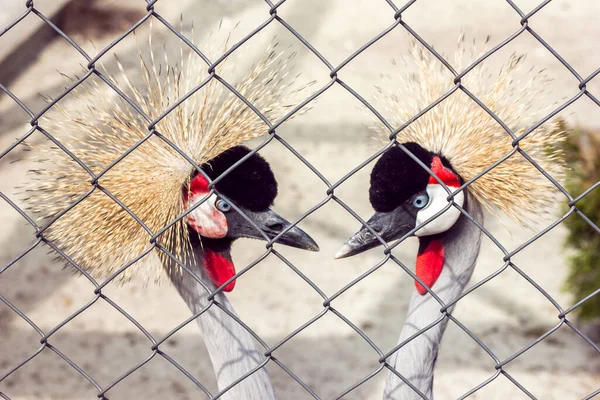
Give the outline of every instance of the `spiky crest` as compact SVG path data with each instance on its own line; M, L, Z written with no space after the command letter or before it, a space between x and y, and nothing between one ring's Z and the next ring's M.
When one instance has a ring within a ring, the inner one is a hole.
M147 121L110 88L98 80L88 79L71 94L86 106L83 112L70 110L58 104L54 107L60 112L49 113L41 124L54 134L96 174L100 172L148 134ZM121 207L97 188L92 194L61 217L45 233L45 237L52 241L76 262L96 278L108 277L151 246L149 234ZM155 233L173 221L183 212L183 188L187 186L194 167L159 137L152 136L99 178L99 184L117 198ZM206 86L182 103L157 124L156 129L200 166L230 148L267 133L267 125L234 94L213 78ZM183 56L178 64L172 65L166 55L161 66L152 49L151 32L149 42L150 56L147 61L138 46L142 84L134 84L122 64L117 60L120 73L111 79L151 118L155 119L171 105L199 84L206 75L207 65L194 53ZM311 84L299 85L290 63L295 54L281 49L274 42L266 53L234 87L271 121L276 121L308 95L305 91ZM36 146L38 167L26 187L27 205L42 218L52 218L90 190L90 176L64 152L57 147ZM187 228L182 219L158 238L158 242L180 259L190 256L191 249ZM138 269L145 276L150 276L157 265L172 266L169 257L155 248L145 257L119 275L118 280L127 281ZM217 72L227 80L236 68L227 59L217 67ZM217 54L207 53L215 59L227 49L226 40Z
M399 133L396 139L400 142L416 142L426 149L444 156L466 182L508 154L512 149L510 136L488 113L461 90L458 90ZM516 152L509 158L473 182L467 189L493 214L498 209L519 223L526 224L533 222L545 211L549 210L556 202L557 189L529 161ZM533 108L534 99L545 96L543 91L549 80L542 72L522 71L523 56L513 54L490 84L491 73L483 65L479 65L462 78L462 84L492 111L518 136L550 110L546 109ZM452 88L454 76L425 48L413 39L411 43L411 57L416 65L417 72L404 79L402 71L392 78L401 80L377 87L377 98L393 126L400 126L441 97ZM548 173L559 181L563 174L564 165L557 144L564 139L564 133L557 121L548 121L520 142L520 147ZM468 55L464 35L460 35L455 56L455 69L460 72L480 56L475 51L475 44ZM389 132L381 124L371 127L388 141ZM517 72L526 72L528 81L523 82L517 80Z

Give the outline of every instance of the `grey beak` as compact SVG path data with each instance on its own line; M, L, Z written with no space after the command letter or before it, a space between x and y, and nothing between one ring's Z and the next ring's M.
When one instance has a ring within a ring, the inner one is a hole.
M400 207L392 212L376 212L366 223L383 241L388 242L403 236L415 227L415 217L410 213L406 212ZM340 250L335 254L335 258L338 259L349 257L358 254L382 244L380 240L367 228L363 228L346 241Z
M270 209L264 211L258 212L242 209L246 216L271 239L275 237L292 224ZM229 228L228 237L235 238L244 237L265 240L264 236L251 224L237 212L231 211L227 216ZM317 243L306 233L298 227L294 226L277 239L276 243L311 251L320 251Z
M346 241L344 244L338 251L335 255L335 259L339 259L349 257L360 253L375 247L381 244L378 240L368 229L363 227L362 229Z

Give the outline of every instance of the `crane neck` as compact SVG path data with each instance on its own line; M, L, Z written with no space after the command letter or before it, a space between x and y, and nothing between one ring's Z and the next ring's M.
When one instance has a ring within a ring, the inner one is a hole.
M215 296L212 304L207 300L208 294L206 289L185 271L181 271L177 268L169 268L169 278L194 315L200 312L210 305L196 320L201 332L215 372L219 391L223 390L238 379L254 369L264 360L264 356L258 351L252 336L247 330L226 313L219 306L235 315L232 305L224 294L220 293ZM253 373L231 388L219 398L225 400L275 400L275 395L271 380L267 370L263 367ZM203 257L195 256L193 260L189 260L186 264L208 287L214 290L214 286L206 275L204 268L199 261Z
M400 335L398 345L402 344L422 329L437 321L435 325L406 343L389 358L389 364L421 393L417 392L390 370L384 390L384 400L412 400L433 398L433 372L439 349L440 343L449 319L439 310L443 307L434 297L427 293L423 295L418 292L419 284L413 291L409 306L407 318ZM461 295L472 274L480 248L481 240L481 230L462 214L453 227L444 233L438 235L432 240L439 240L443 248L443 265L441 273L431 288L445 305ZM484 223L480 204L470 195L465 205L465 209L477 222ZM447 311L452 312L453 307Z

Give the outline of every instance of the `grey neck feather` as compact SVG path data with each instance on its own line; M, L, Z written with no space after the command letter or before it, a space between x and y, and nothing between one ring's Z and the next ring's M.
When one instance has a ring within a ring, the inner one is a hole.
M196 319L202 335L216 375L219 391L223 390L236 380L255 368L265 359L257 348L253 338L244 328L214 304ZM275 400L275 395L268 371L263 367L234 386L219 398L225 400ZM202 286L185 271L180 271L176 268L170 268L170 279L194 315L209 304L207 299L208 293ZM208 287L215 289L205 274L203 266L197 261L190 260L186 263ZM215 301L230 312L235 314L231 304L223 293L215 295Z
M456 224L450 230L438 236L443 241L445 259L442 271L432 289L445 304L459 297L472 274L480 248L481 238L481 230L462 214ZM441 322L407 343L391 356L390 364L428 399L432 399L433 379L433 370L437 357L440 343L449 319L445 317ZM414 288L406 321L401 333L398 345L442 316L440 312L441 306L430 294L420 295ZM390 370L384 390L384 400L415 400L423 398ZM470 195L465 209L476 220L483 223L483 216L480 205Z

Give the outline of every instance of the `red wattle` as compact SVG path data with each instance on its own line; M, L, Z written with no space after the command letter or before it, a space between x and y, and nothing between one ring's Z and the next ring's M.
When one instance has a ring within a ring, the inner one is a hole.
M458 177L450 170L444 167L440 158L435 156L430 167L431 169L437 176L442 182L448 186L461 187ZM440 184L432 175L429 178L428 184Z
M434 285L442 271L444 260L444 250L442 240L432 239L424 250L417 255L416 268L416 276L430 288ZM415 280L415 285L418 292L422 295L427 293L425 287Z
M204 252L204 265L207 272L216 287L219 287L236 274L235 267L232 261L221 254L213 251L205 247ZM236 281L234 280L222 289L227 293L234 289Z

